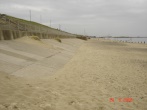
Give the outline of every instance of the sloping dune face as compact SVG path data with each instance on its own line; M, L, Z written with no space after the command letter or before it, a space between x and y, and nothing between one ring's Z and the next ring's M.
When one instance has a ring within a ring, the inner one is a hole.
M35 77L41 75L49 74L56 70L56 69L61 67L67 61L65 60L69 60L74 53L76 49L80 46L83 41L82 40L74 39L62 39L62 43L55 41L57 40L51 39L42 40L38 39L36 40L37 37L31 36L25 36L27 37L23 37L16 40L10 41L1 41L0 44L0 62L1 68L0 66L0 71L4 71L4 72L18 76L27 77Z
M60 43L55 40L49 40L33 41L29 38L25 38L9 42L10 41L4 41L0 43L0 47L1 49L0 53L1 57L0 62L2 66L0 66L0 96L3 98L0 98L0 109L5 110L64 110L66 109L71 110L113 110L117 109L122 110L134 110L138 109L142 110L146 110L147 94L146 90L147 86L147 50L147 45L141 44L135 44L121 43L109 41L92 39L83 43L83 41L75 39L62 39L62 43ZM5 66L9 64L10 66Z

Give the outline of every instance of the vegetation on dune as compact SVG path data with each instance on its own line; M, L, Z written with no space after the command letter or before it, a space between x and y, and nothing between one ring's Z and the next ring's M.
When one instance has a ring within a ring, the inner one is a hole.
M25 20L20 18L16 18L8 15L5 15L10 19L15 20L21 22L21 23L25 23L30 25L43 26L41 27L52 28L45 25L32 21Z
M83 36L77 36L76 38L84 40L87 40L87 37Z
M40 38L37 36L30 36L30 38L36 40L40 41Z
M32 32L32 35L38 35L38 33L42 34L46 33L44 34L49 34L50 36L50 34L54 36L56 36L68 38L67 36L75 38L76 36L76 35L62 30L60 29L53 28L39 23L32 21L26 20L19 18L14 17L9 15L4 14L0 14L0 23L4 24L2 26L2 30L15 30L30 32L28 33ZM61 42L61 39L56 38L58 39L57 41ZM14 35L15 37L13 38L17 38L19 37Z
M62 42L60 38L55 38L55 40L61 43Z
M63 32L68 33L68 32L63 31L58 29L47 26L33 21L25 20L20 18L12 17L14 16L4 15L6 16L10 19L18 22L30 25L40 27L40 28L53 29L54 30ZM70 34L71 33L69 33L69 34Z

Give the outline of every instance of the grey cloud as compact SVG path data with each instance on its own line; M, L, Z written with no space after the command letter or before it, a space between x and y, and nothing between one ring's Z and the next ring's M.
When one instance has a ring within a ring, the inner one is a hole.
M43 24L50 25L50 19L52 22L52 26L58 29L58 25L61 24L62 28L74 33L83 34L83 30L86 29L88 35L95 35L97 36L102 35L106 35L110 34L115 36L119 35L142 36L147 36L147 32L145 30L147 27L147 1L145 0L33 0L29 1L15 0L1 0L0 3L0 8L1 12L0 13L10 14L10 15L29 20L29 10L33 11L32 12L32 20L37 21L35 22L40 22L40 16L41 16Z

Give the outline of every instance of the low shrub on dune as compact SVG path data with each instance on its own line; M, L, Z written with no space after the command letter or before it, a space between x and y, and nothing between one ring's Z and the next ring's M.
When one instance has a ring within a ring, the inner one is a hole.
M77 36L76 38L84 40L87 40L87 37L81 36Z
M62 42L60 38L55 38L55 40L61 43Z
M40 41L40 38L37 36L29 36L30 38L36 40Z

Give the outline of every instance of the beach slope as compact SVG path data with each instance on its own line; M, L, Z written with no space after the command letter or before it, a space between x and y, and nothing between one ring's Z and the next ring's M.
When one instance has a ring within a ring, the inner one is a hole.
M57 71L52 75L38 76L42 78L36 80L32 80L24 75L24 78L21 71L21 76L22 80L20 82L19 76L19 71L11 78L15 81L14 83L19 82L18 88L12 86L10 85L14 85L13 81L8 84L1 84L2 92L0 91L1 96L3 96L3 99L0 99L0 108L6 110L18 110L16 109L25 110L80 110L146 110L147 108L146 101L147 103L147 44L138 44L124 43L109 41L105 40L91 39L82 44L78 50L73 54L75 54L62 68ZM3 82L8 82L8 78L2 72L3 78ZM11 96L10 98L8 90L12 90ZM11 89L6 89L6 88L14 87Z

